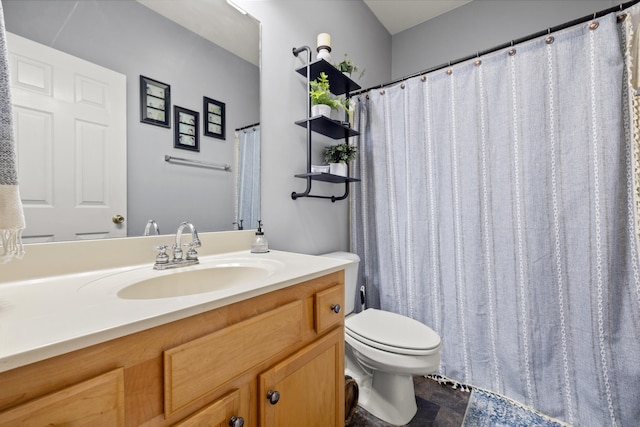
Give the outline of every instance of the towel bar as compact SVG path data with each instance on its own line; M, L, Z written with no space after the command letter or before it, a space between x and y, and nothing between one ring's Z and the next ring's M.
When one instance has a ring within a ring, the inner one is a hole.
M168 162L179 162L184 164L188 164L207 168L216 169L227 171L231 171L231 166L228 164L218 164L201 161L176 157L168 155L165 155L164 159Z

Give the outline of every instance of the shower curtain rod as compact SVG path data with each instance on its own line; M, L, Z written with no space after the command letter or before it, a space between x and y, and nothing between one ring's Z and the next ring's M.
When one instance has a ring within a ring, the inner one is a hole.
M255 124L248 125L235 129L236 132L239 131L247 129L255 126L259 126L260 122L256 122L258 123L253 123ZM640 0L638 0L636 1L640 1Z
M390 82L355 91L349 94L350 97L356 96L369 91L383 88L405 81L411 78L423 75L473 59L509 47L525 42L544 35L550 34L557 31L595 19L613 12L624 10L640 2L640 0L633 0L604 10L555 26L529 35L494 47L459 59L408 75Z

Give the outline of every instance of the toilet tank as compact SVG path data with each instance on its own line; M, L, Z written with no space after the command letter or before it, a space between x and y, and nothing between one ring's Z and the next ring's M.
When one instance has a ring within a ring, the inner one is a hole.
M355 308L356 299L358 294L357 290L358 286L358 270L360 259L360 257L356 254L348 252L332 252L321 256L345 260L352 261L354 263L345 266L345 303L344 312L345 316L353 312Z

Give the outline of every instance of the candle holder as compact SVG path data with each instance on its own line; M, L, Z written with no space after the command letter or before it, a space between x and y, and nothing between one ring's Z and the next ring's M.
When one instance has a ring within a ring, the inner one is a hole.
M330 62L331 58L330 51L331 53L331 47L329 46L318 46L317 49L317 59L323 59L327 61L328 62Z
M317 37L317 59L325 59L328 63L331 59L330 51L331 53L331 39L330 34L326 33L320 33Z

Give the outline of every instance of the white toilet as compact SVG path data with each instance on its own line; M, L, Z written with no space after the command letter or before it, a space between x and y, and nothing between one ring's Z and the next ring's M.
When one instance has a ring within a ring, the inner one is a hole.
M345 252L333 252L323 256L355 261L345 268L345 374L354 378L359 386L359 405L378 418L395 425L405 425L413 418L417 411L413 381L414 375L425 375L435 372L439 366L440 360L441 340L437 333L422 323L402 315L375 309L367 309L359 313L353 313L355 306L359 258L356 254Z

